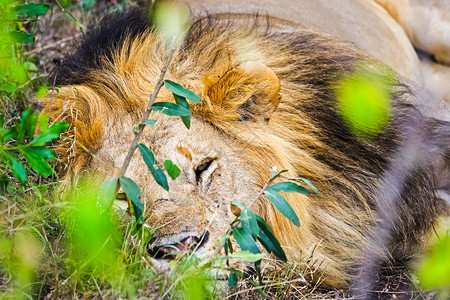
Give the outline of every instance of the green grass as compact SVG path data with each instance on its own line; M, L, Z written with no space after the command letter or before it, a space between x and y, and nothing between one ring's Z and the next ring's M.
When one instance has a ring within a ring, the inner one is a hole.
M43 184L25 193L8 194L2 202L1 209L4 213L1 222L0 260L3 267L1 276L2 288L0 293L3 297L40 298L50 295L63 298L70 297L89 297L93 296L133 298L138 297L159 297L165 294L172 296L181 294L184 299L190 295L196 299L206 299L201 295L210 295L218 292L210 287L212 281L206 277L208 266L198 267L200 262L191 257L181 257L171 264L174 270L170 273L162 273L154 267L146 253L146 243L151 236L151 231L145 228L139 231L135 231L134 220L118 209L109 214L97 205L98 186L92 185L93 178L81 178L76 185L65 191L56 190Z

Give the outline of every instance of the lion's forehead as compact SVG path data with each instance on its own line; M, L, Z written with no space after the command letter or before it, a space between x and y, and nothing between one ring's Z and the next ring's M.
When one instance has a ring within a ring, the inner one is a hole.
M153 152L158 163L161 164L166 160L171 160L183 169L191 169L210 158L221 159L221 164L231 167L239 165L240 149L236 149L231 138L221 133L211 125L194 117L191 118L191 128L188 130L178 117L168 117L158 113L151 116L157 120L156 126L146 126L139 142L147 147ZM122 166L134 136L132 129L135 124L134 120L124 118L108 122L107 128L100 147L96 154L97 159L93 162L95 166L94 168L109 173L117 171ZM130 167L135 173L140 173L146 168L138 149L132 159Z
M161 121L158 118L157 125L144 133L141 143L144 143L158 155L162 157L169 155L173 155L183 157L194 162L201 159L205 156L218 156L227 152L234 151L231 147L231 142L228 137L222 134L211 125L194 117L191 118L191 126L188 130L179 117L171 117L161 116Z

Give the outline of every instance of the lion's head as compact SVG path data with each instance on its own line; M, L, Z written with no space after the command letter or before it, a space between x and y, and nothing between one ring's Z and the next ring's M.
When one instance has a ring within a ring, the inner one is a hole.
M271 175L270 168L288 169L290 175L309 178L320 191L320 196L285 195L299 217L301 225L298 229L286 219L265 199L258 201L255 208L272 227L289 257L296 260L314 250L316 258L324 260L321 271L326 274L328 283L336 286L344 284L350 279L349 270L356 262L374 218L374 193L398 143L400 125L413 110L400 100L410 93L400 85L397 89L398 104L394 104L394 122L372 141L362 140L351 132L337 114L334 103L334 85L339 76L350 74L356 62L368 59L351 45L305 30L294 32L271 31L265 22L270 20L254 18L246 20L218 16L198 20L192 27L185 41L175 55L166 77L193 91L201 97L201 104L192 105L191 129L186 129L180 119L153 112L151 118L158 119L156 126L146 128L141 141L155 153L158 162L170 159L180 167L182 173L175 181L169 180L169 192L156 184L139 154L135 154L126 175L138 184L142 192L141 199L147 207L148 225L158 228L148 248L152 252L167 253L172 246L182 249L195 245L200 256L213 252L220 236L226 232L234 216L230 204L233 198L248 204L253 200ZM133 137L132 126L138 124L166 57L167 49L139 9L134 9L126 13L109 16L90 32L78 49L66 59L53 75L62 87L50 100L50 94L42 102L53 120L70 122L69 136L55 147L64 164L59 167L64 174L89 170L106 177L117 175ZM421 234L405 234L405 229L420 233L428 229L439 210L433 201L421 202L432 194L432 182L425 171L406 183L412 190L403 194L405 203L415 201L418 205L401 213L405 218L418 218L413 225L406 225L393 234L397 252L404 254L412 251L422 238ZM173 101L171 93L163 88L156 101Z

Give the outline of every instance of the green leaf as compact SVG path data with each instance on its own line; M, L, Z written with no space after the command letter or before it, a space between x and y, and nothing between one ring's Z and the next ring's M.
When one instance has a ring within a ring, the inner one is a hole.
M11 39L15 42L22 44L26 44L33 43L35 40L34 36L31 35L23 31L12 31L10 32L9 32Z
M48 176L52 173L52 169L50 165L46 162L44 158L40 156L42 153L42 149L36 149L41 147L24 147L26 148L21 148L19 149L23 154L30 165L38 174L40 174L44 176Z
M30 72L38 72L39 69L38 68L34 63L27 61L29 62L24 62L23 64L24 68Z
M10 139L17 139L18 135L17 131L17 127L16 126L12 126L14 127L9 128L6 132L4 136L4 141L8 141Z
M190 124L191 126L190 122L191 116L184 116L180 117L183 123L186 127L188 129L190 129Z
M143 157L144 161L148 167L152 175L157 183L166 190L169 191L169 187L168 184L167 179L164 173L159 167L155 167L156 163L156 160L153 153L146 146L142 144L139 144L138 147L140 152Z
M138 125L134 125L131 130L133 134L136 134L139 128L139 126Z
M320 196L319 193L318 189L311 183L312 182L304 178L300 177L289 177L290 180L296 180L301 181L305 183L319 196Z
M9 183L10 180L9 179L5 174L1 174L0 177L0 192L2 193L6 193ZM1 257L1 253L0 251L0 255Z
M17 91L18 89L16 85L12 83L8 83L0 86L0 90L2 90L9 93L13 93Z
M276 167L274 167L270 170L273 175L270 177L269 181L271 180L280 174L287 172L289 171L287 170L283 170L279 172L278 173Z
M14 11L19 15L33 16L37 16L45 14L49 9L49 5L44 3L30 3L26 4L20 5L14 7Z
M138 147L143 157L144 161L147 165L149 169L153 169L155 168L154 165L156 164L156 160L154 155L153 152L148 149L149 148L142 144L139 144Z
M287 218L295 225L298 227L300 226L300 222L295 212L287 201L277 192L269 189L265 189L264 193L268 198L283 215Z
M180 105L174 103L168 102L155 102L151 107L152 109L156 111L160 111L160 112L170 116L190 116L191 114L190 110L187 109Z
M267 190L278 192L281 191L288 192L292 192L299 193L305 195L309 195L310 191L303 187L293 182L280 182L272 185L267 188Z
M182 87L180 84L174 82L169 80L165 80L164 83L167 89L169 89L173 94L186 98L191 101L196 103L200 103L200 97L191 91Z
M153 119L149 119L144 121L143 120L142 124L151 126L155 126L155 125L157 121L158 120Z
M30 140L33 139L38 117L36 113L34 112L32 112L30 116L27 119L24 130L26 131Z
M48 129L49 121L48 115L46 113L42 112L39 115L38 119L39 127L40 132L42 133Z
M97 0L82 0L81 2L84 9L88 9L93 7L95 5L96 1Z
M229 250L228 252L229 247L227 241L228 243L228 238L226 238L224 242L224 246L225 256L228 256Z
M40 146L34 146L36 147L31 147L33 153L42 158L47 159L55 159L55 153L53 150L46 147Z
M228 246L230 253L233 253L234 251L232 243L230 239L228 238L226 241L226 242L228 245Z
M59 137L61 133L69 127L69 124L66 122L58 122L54 124L50 127L50 128L40 134L35 138L31 141L30 145L42 144L42 145L46 143Z
M164 167L171 179L174 180L179 176L181 172L178 166L175 164L170 160L166 160L165 162L164 160Z
M255 215L250 209L246 208L241 211L241 213L240 217L242 226L247 232L249 232L252 236L255 240L258 235L259 231L257 220Z
M23 111L20 119L20 123L23 131L23 135L20 139L19 137L19 142L22 143L25 135L25 133L29 135L27 136L31 139L33 138L36 125L37 121L37 115L34 111L31 105L28 105L26 109Z
M235 288L237 287L238 277L238 272L235 268L231 268L230 270L230 274L228 280L228 284L230 288Z
M270 253L272 253L282 261L287 263L287 257L278 240L273 233L269 225L265 222L263 218L257 215L256 216L259 228L259 237L258 239L266 250Z
M253 280L249 279L246 281L251 284L256 288L255 290L259 293L263 300L264 299L265 299L267 295L266 294L261 288L257 282Z
M48 91L52 89L48 87L44 84L45 85L41 85L36 92L35 97L39 99L44 98Z
M107 212L114 202L115 198L114 198L117 187L118 182L118 178L117 177L113 177L104 181L101 185L99 189L98 197L98 201L101 207Z
M259 249L256 244L255 241L249 232L244 229L245 228L239 227L235 227L232 232L234 237L236 240L240 248L244 251L246 250L254 254L260 253Z
M4 144L4 135L6 134L6 130L0 127L0 145ZM1 158L1 153L4 151L0 150L0 156Z
M166 176L163 171L163 170L158 167L152 170L151 171L151 172L157 183L167 191L169 191L169 188Z
M26 131L25 133L25 131L21 124L16 122L15 125L17 132L17 139L19 143L19 144L23 144Z
M320 196L319 193L318 189L308 180L304 178L300 177L294 179L299 180L300 180L307 184L318 196Z
M11 61L10 61L7 67L9 69L7 70L8 74L9 80L17 86L23 84L29 80L29 74L27 74L27 69L26 71L25 66L18 61L17 62Z
M233 199L232 202L232 204L238 207L238 208L242 210L246 208L246 205L245 207L244 203L239 202L237 199Z
M12 170L15 177L21 184L25 184L27 180L27 176L25 168L23 166L17 159L6 152L4 152L5 158L6 156L9 161L9 163L11 170Z
M139 199L139 197L141 193L138 186L137 185L132 179L125 177L121 177L119 180L122 189L130 200L133 207L134 213L137 221L140 222L143 220L144 205Z
M175 100L178 105L182 106L187 109L190 110L190 107L188 103L184 97L179 96L175 94L173 94ZM190 124L191 115L187 116L182 116L180 117L187 129L190 129L191 122Z
M256 262L262 259L265 255L264 253L259 253L255 254L246 250L244 251L236 252L229 256L229 258L236 258L244 260L248 262Z
M432 244L427 252L426 256L422 258L418 265L417 271L416 271L420 281L421 286L427 289L440 289L444 291L450 291L450 236L448 230L444 227L441 235L439 232L439 239Z

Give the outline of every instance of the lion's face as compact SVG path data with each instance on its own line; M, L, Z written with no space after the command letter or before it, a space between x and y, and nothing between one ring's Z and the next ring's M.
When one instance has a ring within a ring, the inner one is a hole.
M176 54L165 78L176 82L200 96L201 104L191 104L191 128L187 130L180 119L154 112L150 118L158 120L156 127L146 127L140 142L153 151L160 166L170 158L182 171L175 181L168 178L169 192L156 183L137 150L125 175L137 183L141 191L140 199L146 206L147 224L156 229L148 249L159 257L178 249L194 248L197 256L204 257L218 249L218 239L227 232L234 217L230 205L234 198L248 205L254 200L271 175L270 167L289 170L286 176L308 178L320 192L320 196L289 193L282 194L298 216L301 226L296 227L262 196L252 209L266 220L283 247L289 260L313 259L321 263L318 268L330 286L345 286L351 277L350 269L356 265L374 219L378 187L398 144L400 124L416 114L410 106L402 105L403 98L396 99L391 124L375 140L363 141L353 134L341 119L335 105L335 82L352 73L357 61L366 57L352 46L309 31L287 32L271 32L257 22L245 25L226 19L206 19L194 25L188 38ZM61 160L62 176L83 171L91 171L106 177L117 176L133 139L131 128L139 122L164 63L166 49L147 27L143 18L141 27L134 23L118 32L114 40L102 39L108 34L95 32L84 43L58 70L56 84L63 85L56 94L50 91L42 101L52 120L64 120L70 123L70 129L54 149ZM422 175L408 178L402 198L406 208L412 203L418 204L402 211L398 228L393 245L412 254L437 214L437 202L433 202L431 182L424 171ZM157 101L174 101L169 90L162 88ZM118 18L118 23L98 28L116 28L131 17ZM136 10L127 15L142 17L142 11ZM421 224L409 220L424 220Z
M191 130L186 129L179 118L162 116L158 113L159 117L156 127L147 127L140 141L154 152L159 165L169 158L182 170L180 176L174 180L168 177L169 191L165 190L156 183L138 151L136 151L126 175L137 183L141 191L141 199L147 207L148 224L153 228L157 228L148 247L151 253L161 258L165 253L174 251L174 247L183 250L188 247L196 247L196 253L200 256L213 252L221 235L225 234L233 217L230 208L231 200L236 199L242 202L248 202L257 195L257 188L239 156L235 145L210 125L192 117ZM94 162L93 169L106 174L117 173L122 164L130 142L124 139L125 135L132 139L127 121L122 120L110 125L106 130L103 144Z

